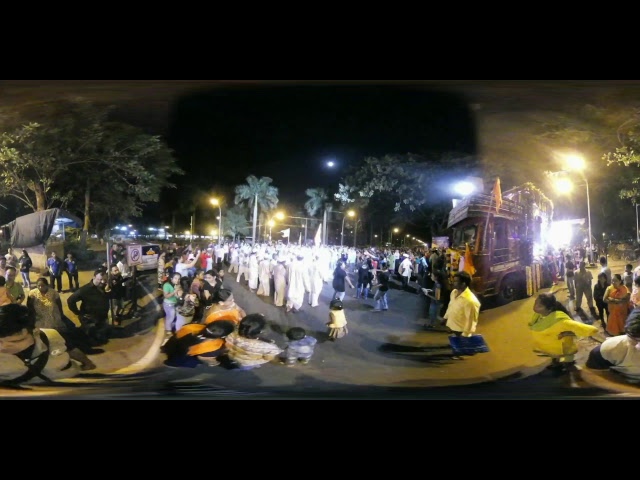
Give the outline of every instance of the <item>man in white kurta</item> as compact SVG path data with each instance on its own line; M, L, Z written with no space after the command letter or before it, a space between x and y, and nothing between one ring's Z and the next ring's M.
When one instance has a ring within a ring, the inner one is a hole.
M229 273L236 273L236 275L239 271L239 249L236 244L236 246L230 248L229 254L229 258L230 264Z
M244 276L244 281L248 281L249 273L249 267L248 269L249 261L249 253L243 250L239 250L239 258L238 262L239 267L237 277L236 279L237 283L241 283L241 280Z
M320 293L321 293L324 281L324 271L319 254L314 254L313 260L309 265L309 283L310 287L309 300L308 302L311 307L317 307Z
M271 269L271 261L268 256L266 256L260 260L259 265L259 286L257 291L257 295L266 296L270 296Z
M285 302L287 285L287 269L285 265L285 259L278 257L277 265L273 268L274 290L274 305L279 307L284 306Z
M453 277L453 289L451 293L451 298L444 317L447 320L446 325L455 335L469 337L476 331L480 310L480 302L470 289L471 277L467 272L462 271L456 273Z
M248 284L249 288L254 292L258 289L259 269L259 263L256 250L253 250L249 256L248 267Z
M286 311L288 312L292 310L296 311L301 309L304 299L304 294L310 290L308 272L308 268L304 263L304 256L298 255L293 261L289 267L288 289L287 296Z

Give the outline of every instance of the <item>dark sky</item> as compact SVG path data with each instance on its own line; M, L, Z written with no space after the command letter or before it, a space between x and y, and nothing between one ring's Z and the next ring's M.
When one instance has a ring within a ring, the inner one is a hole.
M281 200L301 204L306 200L305 189L313 187L336 188L340 179L369 156L456 150L470 152L474 147L473 127L468 108L462 96L401 87L298 86L272 87L218 88L182 96L175 102L169 116L168 140L188 174L180 184L194 186L207 191L242 185L249 174L270 177L279 191ZM328 160L334 160L337 166L332 170L325 165Z
M640 81L506 80L348 81L174 80L0 80L0 122L14 108L37 108L41 103L78 97L117 107L115 118L141 127L150 134L164 135L187 175L174 180L181 186L177 191L169 190L158 205L149 206L146 218L168 222L167 212L177 204L189 204L193 192L200 192L204 200L211 194L222 196L228 207L233 204L233 187L243 183L249 174L272 177L282 203L295 203L300 209L306 199L305 188L314 187L335 188L341 178L368 156L455 150L486 159L509 160L515 174L526 179L548 168L549 152L530 142L531 126L577 111L587 104L611 106L617 103L625 112L640 104ZM324 166L330 158L338 163L332 172ZM595 155L588 159L596 169L599 158ZM593 195L597 194L597 179L593 179ZM504 171L503 190L513 185L508 185ZM182 223L189 224L186 212Z

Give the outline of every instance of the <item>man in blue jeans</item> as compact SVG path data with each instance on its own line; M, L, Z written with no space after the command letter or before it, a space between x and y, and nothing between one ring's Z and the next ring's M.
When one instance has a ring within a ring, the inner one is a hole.
M381 270L377 274L377 278L378 284L373 287L378 289L374 296L374 300L376 303L376 307L371 311L377 312L384 311L388 310L387 294L389 289L389 278L388 267L387 263L383 261L381 264Z

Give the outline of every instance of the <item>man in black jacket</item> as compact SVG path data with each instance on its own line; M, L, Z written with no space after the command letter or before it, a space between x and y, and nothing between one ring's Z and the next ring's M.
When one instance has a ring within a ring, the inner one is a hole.
M94 273L92 281L83 286L75 292L67 299L67 303L69 310L78 316L81 326L93 341L94 345L102 345L107 342L109 335L110 327L108 324L108 317L110 305L110 300L108 292L105 292L106 281L106 272L102 269L96 269ZM78 308L78 302L82 303Z

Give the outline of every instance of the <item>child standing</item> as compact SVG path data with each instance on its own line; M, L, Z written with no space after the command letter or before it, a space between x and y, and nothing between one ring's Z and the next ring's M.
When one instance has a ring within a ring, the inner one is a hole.
M346 317L343 309L343 305L342 301L336 298L330 302L330 319L327 325L329 328L327 333L331 341L344 337L348 334L347 323Z
M631 264L626 264L625 266L625 270L623 276L623 283L631 293L633 286L634 278L633 269L633 265Z
M292 327L286 333L288 340L282 356L282 362L289 366L293 366L298 362L304 364L308 364L314 352L314 348L317 342L316 338L306 335L306 331L302 328L298 327Z

